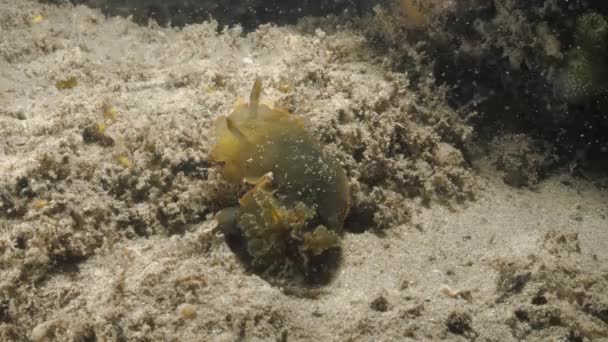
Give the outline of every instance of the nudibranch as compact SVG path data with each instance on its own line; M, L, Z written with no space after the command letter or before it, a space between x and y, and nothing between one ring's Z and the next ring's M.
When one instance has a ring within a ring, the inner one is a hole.
M238 104L231 114L219 117L216 122L217 139L211 153L212 160L222 165L222 176L230 182L237 184L246 183L252 187L240 198L238 206L222 210L216 217L220 227L226 235L239 235L246 243L246 252L251 258L252 265L259 270L283 270L287 267L295 267L301 270L307 268L311 259L339 246L339 235L350 206L349 184L345 171L336 159L324 152L320 144L306 129L304 119L285 111L260 103L262 87L259 77L255 82L250 95L249 103Z

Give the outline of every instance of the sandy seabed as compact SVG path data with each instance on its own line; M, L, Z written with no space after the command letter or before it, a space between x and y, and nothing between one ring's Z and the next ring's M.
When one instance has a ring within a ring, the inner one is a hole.
M439 340L521 341L608 341L608 194L592 182L554 173L532 190L507 187L488 157L461 153L475 135L466 119L470 116L447 107L444 90L425 78L410 79L410 73L395 71L395 60L409 55L414 70L423 75L424 67L416 64L416 49L405 44L402 51L384 50L369 40L387 27L380 15L370 19L305 19L295 26L263 26L248 34L237 28L219 30L214 22L177 29L138 25L124 18L105 18L100 12L84 7L42 5L36 2L1 0L0 5L0 341L374 341ZM342 256L329 283L313 285L274 281L267 276L250 272L227 246L213 219L214 212L237 203L239 190L225 182L208 157L214 139L213 118L229 112L239 97L246 97L256 75L264 81L264 99L305 118L314 136L343 164L350 181L353 202L341 244Z

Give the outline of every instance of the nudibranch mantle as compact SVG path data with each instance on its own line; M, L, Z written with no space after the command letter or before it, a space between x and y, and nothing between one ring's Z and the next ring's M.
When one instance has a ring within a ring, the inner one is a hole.
M319 143L306 129L303 119L284 110L273 108L259 102L262 89L261 81L256 79L248 103L239 103L230 115L219 117L216 122L217 141L211 152L211 158L222 165L222 175L232 183L246 182L254 186L239 200L239 207L226 209L216 217L224 232L238 230L247 238L250 252L255 260L258 253L264 258L273 256L269 249L280 248L283 239L288 239L285 248L296 246L305 254L317 255L337 244L337 233L341 230L350 205L349 185L345 171L336 159L326 154Z

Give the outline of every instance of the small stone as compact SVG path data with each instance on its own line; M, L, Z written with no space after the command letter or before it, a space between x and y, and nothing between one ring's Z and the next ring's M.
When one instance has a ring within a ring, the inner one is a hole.
M388 309L388 302L386 298L382 296L379 296L370 303L370 308L376 311L382 312L386 312Z
M51 321L47 321L40 324L39 324L33 328L30 335L30 339L35 342L39 341L43 341L47 339L55 325L55 322Z
M471 323L472 325L472 319L470 315L466 313L460 312L453 312L447 317L446 325L449 331L455 334L463 335L468 332L472 330Z
M114 145L114 140L110 137L104 134L104 129L97 125L98 126L91 126L84 129L82 133L83 141L86 143L98 143L102 146L107 147Z
M450 145L446 143L439 143L433 153L434 160L437 164L447 166L459 166L464 165L465 161L463 156L461 152L457 149Z

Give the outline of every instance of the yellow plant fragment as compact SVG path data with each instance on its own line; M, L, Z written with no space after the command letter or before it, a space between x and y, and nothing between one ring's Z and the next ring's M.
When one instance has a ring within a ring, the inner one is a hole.
M208 85L204 87L204 89L205 93L210 94L215 92L216 90L216 88L215 87L211 85Z
M32 205L34 209L40 210L41 209L42 209L48 205L48 201L43 199L38 199L34 201Z
M115 107L108 103L104 103L102 107L102 112L105 120L112 122L116 121L117 117L118 117L118 113Z
M406 15L412 22L414 26L418 27L423 26L426 22L425 14L421 10L419 6L414 3L414 0L401 0L401 4L404 11Z
M105 123L98 123L96 127L97 128L97 132L100 134L104 134L107 127Z
M133 166L133 164L126 154L123 153L119 155L118 154L117 159L118 163L122 166L128 169L132 168Z

